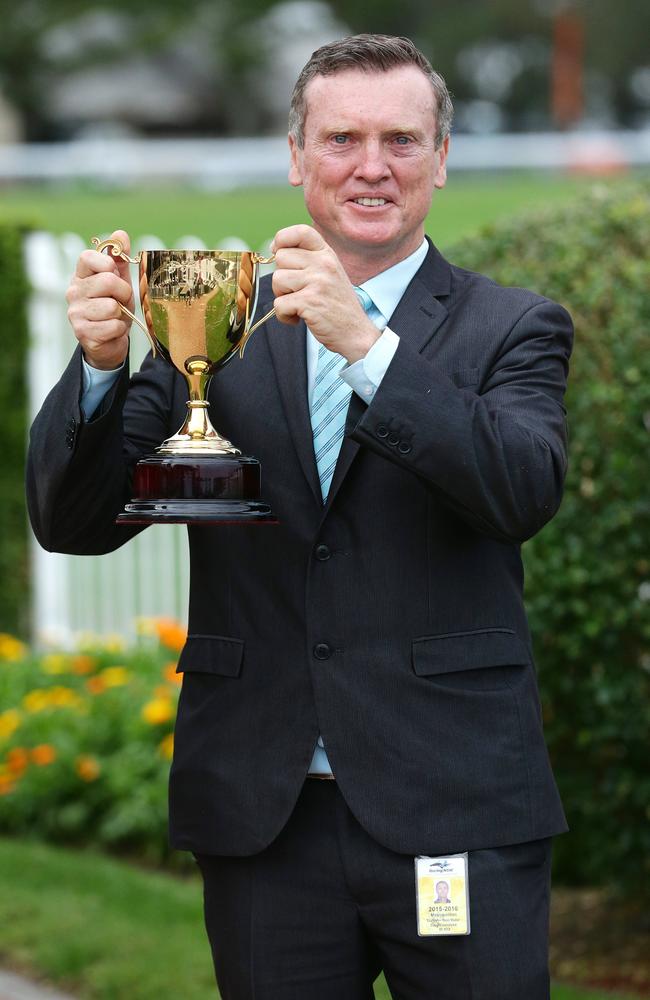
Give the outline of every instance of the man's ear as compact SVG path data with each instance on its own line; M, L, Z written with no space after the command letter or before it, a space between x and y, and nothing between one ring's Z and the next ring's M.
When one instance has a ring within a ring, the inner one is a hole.
M294 136L289 134L288 138L290 153L290 165L288 175L289 183L293 186L301 186L303 182L302 169L301 163L302 157L302 151L298 146Z
M439 188L444 187L447 180L446 165L449 147L449 136L447 136L439 148L435 152L435 156L437 161L435 170L434 187Z

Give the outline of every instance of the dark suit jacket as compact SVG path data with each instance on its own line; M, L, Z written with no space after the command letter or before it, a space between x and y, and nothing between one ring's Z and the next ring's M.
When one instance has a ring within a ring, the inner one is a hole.
M280 519L280 526L190 527L191 585L188 639L178 666L184 672L171 777L170 820L172 845L202 853L251 854L265 848L284 826L300 792L320 730L342 793L357 819L376 840L397 852L432 855L511 844L563 832L565 822L547 757L522 590L520 543L540 529L559 506L566 463L565 414L562 401L571 342L571 322L563 308L526 290L502 288L484 277L449 265L433 247L389 322L401 340L395 356L369 407L353 394L344 439L327 506L320 501L307 400L304 331L272 321L253 336L243 361L235 359L213 378L210 415L216 428L263 463L263 493ZM130 496L130 466L181 425L186 401L186 382L168 366L149 357L130 383L123 376L90 423L80 415L81 365L78 351L33 425L28 470L29 509L37 538L46 549L88 553L111 551L135 532L112 522ZM269 279L263 279L259 313L273 302Z

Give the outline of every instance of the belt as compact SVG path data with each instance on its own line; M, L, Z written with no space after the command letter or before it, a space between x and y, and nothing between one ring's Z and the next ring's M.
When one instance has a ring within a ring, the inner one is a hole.
M333 773L308 772L307 778L311 779L324 780L335 780Z

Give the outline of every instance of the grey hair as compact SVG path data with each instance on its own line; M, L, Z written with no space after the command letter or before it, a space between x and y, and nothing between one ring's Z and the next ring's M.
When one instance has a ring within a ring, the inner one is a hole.
M328 76L344 70L357 69L367 72L386 71L402 65L413 65L420 69L430 82L434 93L436 120L435 145L438 149L450 132L453 116L453 107L450 95L443 77L434 70L429 61L409 38L376 34L360 34L346 37L324 45L315 51L299 75L292 94L289 117L289 131L299 148L304 148L304 128L306 113L305 91L310 81L318 76Z

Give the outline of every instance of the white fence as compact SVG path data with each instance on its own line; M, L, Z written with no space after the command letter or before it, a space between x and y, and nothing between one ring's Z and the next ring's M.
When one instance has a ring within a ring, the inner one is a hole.
M0 146L0 181L62 181L90 179L115 185L166 180L188 182L211 189L247 188L259 184L285 184L289 162L287 141L285 136L233 139L101 139L42 144L20 144ZM450 160L454 170L554 169L611 169L643 166L650 163L650 128L635 130L596 130L510 134L504 133L479 135L453 134Z
M153 526L116 552L97 557L70 556L45 552L34 539L32 545L32 616L34 640L38 643L72 644L83 632L104 635L118 633L128 638L135 636L137 618L167 617L186 622L189 580L186 529L181 526ZM58 237L42 232L29 234L25 243L26 267L32 286L28 317L30 330L29 387L31 417L35 416L45 397L67 365L76 343L67 319L65 292L78 255L86 246L78 235L70 234ZM138 367L148 347L146 338L134 329L132 336L131 367ZM135 241L135 248L161 248L165 245L156 236L144 235ZM204 246L197 237L187 236L174 242L177 247L199 248ZM231 237L219 241L220 248L244 248L241 240Z

